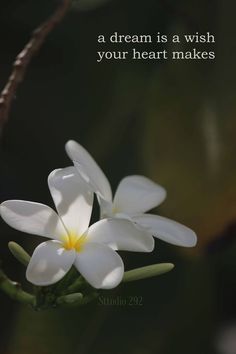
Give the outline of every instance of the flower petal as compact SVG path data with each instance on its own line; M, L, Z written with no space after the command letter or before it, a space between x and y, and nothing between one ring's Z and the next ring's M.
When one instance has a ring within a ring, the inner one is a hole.
M68 251L63 248L61 243L56 241L46 241L48 242L41 243L34 251L29 264L27 268L26 275L27 280L36 285L40 286L44 286L53 284L57 282L64 277L69 270L73 264L75 259L75 251L73 250Z
M131 218L140 225L144 227L149 231L156 237L166 242L176 245L186 247L194 247L197 241L197 237L194 231L183 225L175 221L160 216L148 214L145 214Z
M101 169L92 157L81 145L74 141L71 140L66 143L65 148L67 153L70 158L74 163L78 171L81 176L89 185L92 191L96 193L104 199L108 201L112 201L112 194L110 185L105 175Z
M154 247L154 241L152 235L144 229L139 227L129 220L114 218L104 219L94 224L88 229L87 234L87 240L91 242L103 243L115 250L122 250L140 252L151 252Z
M113 216L113 210L112 212L113 207L113 203L109 201L104 200L104 199L99 196L97 196L99 205L100 207L100 219L106 218L112 216Z
M62 235L66 233L66 231L60 219L53 209L43 204L32 202L20 200L11 200L1 203L0 210L1 216L5 222L15 229L24 232L37 235L60 240Z
M88 227L91 215L93 202L93 193L89 190L87 185L81 178L74 167L69 167L67 168L59 169L52 171L48 178L48 182L51 194L59 214L63 221L68 231L68 232L77 234L81 236Z
M100 289L110 289L116 287L121 281L123 277L124 271L124 267L123 262L121 258L117 253L107 246L100 244L87 242L83 247L81 251L77 254L76 259L74 265L89 284L95 288Z
M133 175L135 176L129 176L122 179L118 187L115 195L113 204L114 208L117 212L138 213L145 212L157 206L162 203L166 196L166 192L164 188L147 178L143 176Z

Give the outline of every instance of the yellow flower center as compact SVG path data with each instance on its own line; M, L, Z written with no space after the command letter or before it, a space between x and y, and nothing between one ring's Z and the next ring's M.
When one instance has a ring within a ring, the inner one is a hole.
M116 214L120 211L119 210L117 207L112 207L112 214Z
M80 252L82 250L83 246L85 243L85 235L81 236L79 236L74 232L69 232L68 234L63 237L63 245L66 250L70 250L74 249L78 252Z

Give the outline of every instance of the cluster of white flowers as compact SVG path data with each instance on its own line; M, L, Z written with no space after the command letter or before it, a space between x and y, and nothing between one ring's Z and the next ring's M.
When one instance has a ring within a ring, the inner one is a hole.
M121 281L124 273L123 261L116 251L121 250L140 252L151 252L155 246L153 236L172 244L187 247L193 247L196 243L196 235L192 230L178 223L163 217L145 213L149 210L159 205L166 197L166 192L161 186L142 176L129 176L122 179L113 198L110 185L105 175L88 152L80 145L74 141L68 141L66 145L67 154L73 162L74 166L55 170L48 176L48 184L57 212L43 204L21 200L11 200L3 202L0 207L1 216L12 228L31 234L39 235L51 239L40 244L34 251L26 271L26 278L35 285L44 286L56 283L63 278L73 265L92 287L96 288L108 289L116 287ZM94 193L96 194L100 207L101 219L89 227L92 210Z

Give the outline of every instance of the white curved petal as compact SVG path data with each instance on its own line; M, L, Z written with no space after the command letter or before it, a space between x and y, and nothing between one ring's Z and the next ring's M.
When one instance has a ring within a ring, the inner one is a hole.
M116 287L121 281L123 277L124 271L124 267L123 262L121 258L117 253L107 246L100 244L87 242L83 247L81 251L77 254L76 259L74 265L89 284L95 288L100 289L110 289Z
M143 176L133 175L135 176L129 176L122 179L118 187L115 195L113 204L115 212L140 213L145 212L157 206L162 203L166 196L166 192L164 188L147 178Z
M108 201L112 201L112 194L110 185L105 175L101 169L89 153L81 145L74 141L72 139L66 143L65 148L68 155L73 162L74 162L75 166L83 179L88 183L92 191L96 193L104 199Z
M122 250L140 252L151 252L154 247L154 241L152 235L148 232L142 228L137 227L134 223L128 220L115 218L111 218L109 219L104 219L94 224L88 229L87 234L87 240L91 242L103 243L115 250Z
M113 216L113 210L112 212L113 207L113 203L109 201L107 201L102 198L98 196L97 195L99 205L100 207L100 219L106 218L112 216Z
M166 242L176 245L186 247L194 247L197 241L197 237L194 231L183 225L175 221L160 216L148 214L144 214L139 216L133 217L133 220L140 225L144 227L156 237Z
M69 233L75 233L81 236L88 227L92 211L93 197L93 193L89 190L87 185L81 178L74 167L69 167L67 168L59 169L52 171L48 178L48 182L50 191L55 204L59 214L63 221Z
M41 286L45 286L53 284L57 282L64 277L64 276L69 270L73 264L75 259L75 251L73 250L68 251L63 248L61 243L56 241L46 241L48 242L41 243L34 251L29 264L27 268L26 275L27 280L36 285Z
M1 216L5 222L15 229L24 232L37 235L60 240L62 236L66 234L66 231L60 219L53 209L43 204L32 202L20 200L10 200L3 202L0 206L0 210Z

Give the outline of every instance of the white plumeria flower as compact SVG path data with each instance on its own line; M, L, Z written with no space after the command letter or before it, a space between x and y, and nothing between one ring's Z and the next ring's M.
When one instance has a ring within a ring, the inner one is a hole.
M27 279L33 284L43 286L55 283L61 279L70 269L73 264L89 284L96 288L108 289L117 286L123 278L124 268L122 260L115 250L123 250L149 252L153 250L154 246L153 238L141 229L134 231L131 223L127 220L109 219L103 219L89 227L93 201L93 193L89 190L87 185L79 176L74 166L66 168L54 170L48 177L49 188L57 210L58 214L48 206L38 203L20 200L12 200L3 202L0 207L1 216L8 224L17 230L50 238L51 240L41 243L34 251L26 272Z
M196 245L197 239L196 234L189 228L175 221L160 216L149 214L143 214L161 204L166 196L166 192L164 188L145 177L136 175L126 177L120 181L113 200L110 183L101 169L89 153L81 145L71 139L66 144L65 148L68 155L73 162L80 175L87 183L92 191L96 193L99 201L101 213L101 217L126 218L132 221L136 225L143 227L154 236L162 240L175 245L187 247L192 247Z

